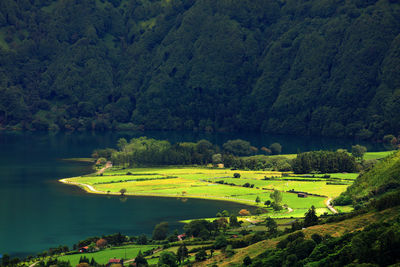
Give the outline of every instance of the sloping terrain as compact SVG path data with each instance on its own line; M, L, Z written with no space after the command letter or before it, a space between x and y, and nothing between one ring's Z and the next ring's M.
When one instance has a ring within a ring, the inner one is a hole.
M52 129L120 129L180 129L210 131L248 130L332 136L356 136L360 138L381 138L386 134L398 134L400 130L400 68L400 5L398 0L350 0L346 1L320 0L222 0L218 1L204 0L134 0L53 0L24 1L4 0L0 4L0 126L41 130Z

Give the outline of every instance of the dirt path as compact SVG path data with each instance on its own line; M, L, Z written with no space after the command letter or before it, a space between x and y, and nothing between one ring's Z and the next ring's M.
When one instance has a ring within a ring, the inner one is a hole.
M107 169L112 167L112 163L109 161L108 161L105 166L106 167L104 167L98 171L97 172L96 174L101 174L105 172L106 169L107 171Z
M91 192L96 193L104 194L107 192L101 191L100 191L96 189L91 185L80 183L69 181L68 178L66 178L64 179L58 180L63 183L68 184L80 186L86 187L90 193ZM100 174L104 173L107 169L112 167L112 164L109 160L104 167L97 172L96 173L96 174Z
M67 184L75 185L79 186L83 186L85 187L91 192L104 194L105 192L97 190L92 186L87 184L80 183L68 181L67 178L65 179L58 180L61 182Z
M332 199L333 198L329 198L325 203L327 207L332 213L337 214L338 212L335 208L334 209L331 203Z

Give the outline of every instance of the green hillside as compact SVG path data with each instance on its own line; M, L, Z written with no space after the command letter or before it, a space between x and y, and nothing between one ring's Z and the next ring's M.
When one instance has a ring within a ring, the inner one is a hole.
M344 194L350 196L354 199L360 199L376 195L380 195L390 190L395 189L400 187L400 152L397 152L379 161L372 169L367 172L363 173L355 180L354 184L350 186Z
M3 0L0 4L0 125L40 130L55 129L96 129L179 129L209 131L222 131L247 130L332 136L356 136L360 138L381 138L386 134L398 134L400 130L400 69L400 14L400 2L395 0L344 1L320 0L170 0L95 0L47 0L25 1Z

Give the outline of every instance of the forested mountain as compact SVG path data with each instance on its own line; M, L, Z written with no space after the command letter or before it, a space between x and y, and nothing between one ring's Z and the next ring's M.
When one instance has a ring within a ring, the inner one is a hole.
M179 129L209 131L235 131L239 130L336 136L355 136L361 138L381 138L386 134L400 134L400 0L131 0L1 0L0 6L0 125L39 130L52 129Z

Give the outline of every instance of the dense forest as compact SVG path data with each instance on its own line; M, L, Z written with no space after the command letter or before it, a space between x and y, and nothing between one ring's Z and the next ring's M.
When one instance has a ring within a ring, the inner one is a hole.
M0 126L32 130L84 130L175 129L207 131L261 131L281 133L381 139L386 134L399 135L400 128L400 1L391 0L171 0L1 0L0 5Z

